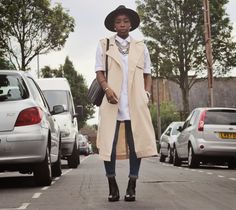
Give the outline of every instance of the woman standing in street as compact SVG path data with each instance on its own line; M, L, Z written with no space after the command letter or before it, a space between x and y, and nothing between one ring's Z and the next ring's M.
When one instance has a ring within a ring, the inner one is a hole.
M105 170L109 185L109 201L118 201L120 197L118 186L115 178L116 174L115 169L115 164L118 157L125 157L127 155L130 164L128 185L124 199L127 201L135 201L135 195L136 181L138 177L141 160L141 158L157 155L155 136L148 106L151 88L151 80L150 57L146 45L141 41L135 41L128 33L138 27L140 22L139 16L136 12L122 5L107 15L105 22L105 27L116 34L109 38L109 47L106 51L106 39L103 39L99 42L96 55L96 63L95 68L98 81L105 92L106 97L104 97L99 110L99 118L97 140L97 145L100 157L104 160ZM105 68L105 58L108 54L108 77L106 81Z

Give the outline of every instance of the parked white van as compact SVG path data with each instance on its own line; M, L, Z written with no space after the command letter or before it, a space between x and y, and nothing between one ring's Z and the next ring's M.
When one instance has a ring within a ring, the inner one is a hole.
M77 114L75 113L75 109L71 92L69 83L66 78L44 78L36 80L38 83L49 105L51 110L54 105L62 105L65 111L60 114L54 115L59 125L61 132L61 138L62 142L61 147L62 159L67 159L69 168L76 168L80 163L80 161L78 135Z

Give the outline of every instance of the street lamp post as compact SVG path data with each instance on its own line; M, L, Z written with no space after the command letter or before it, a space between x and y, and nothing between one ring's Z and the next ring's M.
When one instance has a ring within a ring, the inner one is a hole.
M209 1L207 0L203 0L204 10L204 20L205 36L205 40L206 56L207 60L208 78L208 90L209 104L212 108L213 106L213 77L212 60L212 54L211 37L211 31L210 14Z
M160 143L161 129L161 121L160 106L160 94L159 85L159 81L158 81L160 77L159 78L157 74L156 84L157 86L157 135L158 143Z

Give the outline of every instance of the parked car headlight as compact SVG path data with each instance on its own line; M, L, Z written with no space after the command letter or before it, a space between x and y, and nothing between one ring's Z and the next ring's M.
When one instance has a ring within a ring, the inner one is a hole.
M62 138L67 137L70 135L70 132L66 131L61 131L61 136Z

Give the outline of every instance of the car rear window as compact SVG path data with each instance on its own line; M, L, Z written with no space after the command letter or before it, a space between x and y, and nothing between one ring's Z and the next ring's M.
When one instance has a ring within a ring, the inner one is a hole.
M18 75L6 75L0 74L0 101L13 101L25 99L29 97L29 93L25 84L25 83L22 78Z
M205 116L204 124L210 124L227 125L236 125L236 111L234 110L208 110L206 113L206 118Z

